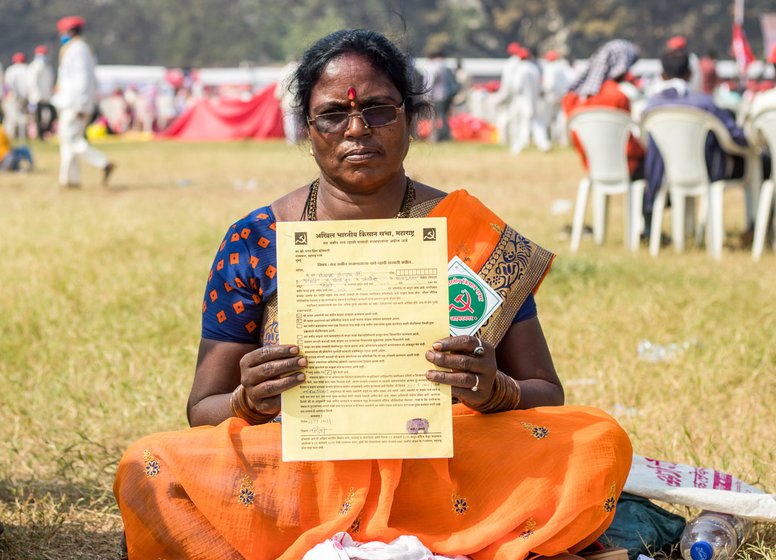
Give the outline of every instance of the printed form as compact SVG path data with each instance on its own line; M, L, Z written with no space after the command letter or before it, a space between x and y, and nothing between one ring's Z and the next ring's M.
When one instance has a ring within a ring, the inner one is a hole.
M424 358L434 341L449 335L446 218L425 218L421 219L290 222L277 222L279 323L281 344L297 344L308 361L305 383L282 394L282 448L284 461L398 458L437 458L453 456L451 394L449 386L431 383L425 373L434 366Z

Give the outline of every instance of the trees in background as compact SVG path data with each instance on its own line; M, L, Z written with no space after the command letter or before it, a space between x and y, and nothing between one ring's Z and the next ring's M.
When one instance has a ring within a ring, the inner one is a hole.
M477 57L503 57L507 43L517 41L543 52L553 48L575 59L589 56L601 43L613 37L630 39L640 45L645 57L657 57L666 38L678 34L685 35L696 53L712 48L724 55L731 40L732 2L711 2L701 0L252 0L0 0L0 60L7 63L11 53L20 50L31 53L36 44L46 44L55 51L57 46L55 23L60 16L77 13L87 18L89 39L96 49L101 62L108 64L146 64L173 67L235 66L243 62L255 64L279 63L301 52L314 39L341 27L368 27L389 34L418 56L440 48L452 56ZM773 10L772 0L748 0L745 28L755 53L763 53L758 18L760 11Z

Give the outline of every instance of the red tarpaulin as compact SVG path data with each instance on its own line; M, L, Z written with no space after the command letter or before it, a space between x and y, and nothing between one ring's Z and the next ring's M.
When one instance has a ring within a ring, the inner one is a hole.
M233 99L223 99L215 100L203 99L198 101L170 124L165 130L159 133L157 137L184 140L222 140L283 138L282 115L278 101L274 96L275 85L270 85L248 101Z
M460 112L450 116L448 120L453 140L458 141L466 141L488 143L494 143L498 141L496 127L484 120L473 116L467 113ZM423 139L428 139L431 134L432 123L428 120L421 120L418 124L418 136Z

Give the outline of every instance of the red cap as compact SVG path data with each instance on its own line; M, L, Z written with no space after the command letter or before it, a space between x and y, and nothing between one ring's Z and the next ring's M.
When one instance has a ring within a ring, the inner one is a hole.
M48 48L44 45L39 45L35 47L34 52L36 55L40 54L44 55L48 53Z
M768 62L776 64L776 44L775 42L771 48L768 59Z
M670 50L681 50L687 48L687 41L685 37L677 35L678 36L671 37L666 43L666 47Z
M524 48L521 47L517 53L517 55L520 59L525 60L529 58L530 57L530 53L528 49Z
M521 45L517 42L512 42L508 44L507 49L507 53L511 55L519 56L519 53L522 49Z
M83 28L85 25L85 19L79 16L68 16L60 19L57 23L57 29L60 33L64 33L71 30L75 28Z
M551 61L556 61L560 58L557 52L553 50L552 50L545 52L544 58L548 61L553 62Z
M11 56L12 63L24 63L26 59L24 53L20 52L16 52Z

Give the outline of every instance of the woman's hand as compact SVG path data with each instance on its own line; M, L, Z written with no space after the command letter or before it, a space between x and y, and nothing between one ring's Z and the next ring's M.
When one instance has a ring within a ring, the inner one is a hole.
M261 347L246 354L240 359L240 367L241 383L244 387L247 399L250 406L263 415L277 415L281 409L281 402L280 393L301 384L305 379L305 374L298 370L307 366L307 359L299 356L299 348L294 345L271 345Z
M451 372L432 370L427 371L427 378L432 381L452 386L452 395L468 405L478 406L488 402L492 395L497 372L496 352L493 346L473 336L464 335L444 338L434 343L431 350L426 353L426 360L439 367L451 369Z

